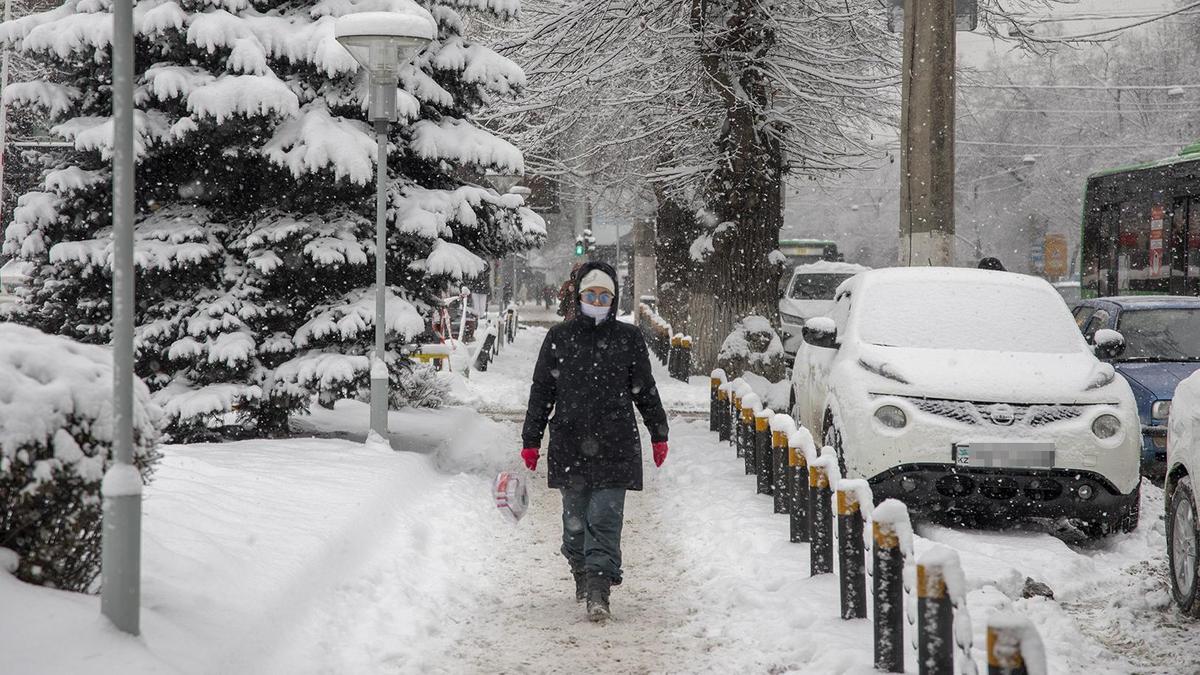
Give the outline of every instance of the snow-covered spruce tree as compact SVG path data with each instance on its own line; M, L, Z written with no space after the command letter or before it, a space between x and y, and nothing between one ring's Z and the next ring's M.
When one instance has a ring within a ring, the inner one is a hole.
M408 0L210 0L142 0L135 5L136 65L138 373L155 391L175 438L194 438L236 423L239 432L274 433L317 392L350 397L366 391L373 318L373 189L375 140L365 120L367 78L332 36L335 17L360 11L428 12L438 25L438 36L400 76L401 119L389 142L388 329L392 347L423 329L422 311L447 282L483 268L483 259L537 245L545 226L515 195L500 195L477 184L484 171L521 172L524 161L515 147L471 123L471 115L496 97L507 97L523 85L523 72L514 64L464 37L463 9L509 18L516 12L515 0L433 0L427 10ZM55 77L10 85L4 95L14 104L37 107L53 121L52 132L73 142L73 150L45 153L42 189L21 196L3 249L38 265L16 319L45 330L93 342L108 341L110 312L110 17L108 0L68 0L58 8L0 25L0 40L49 63ZM405 363L392 357L393 380Z

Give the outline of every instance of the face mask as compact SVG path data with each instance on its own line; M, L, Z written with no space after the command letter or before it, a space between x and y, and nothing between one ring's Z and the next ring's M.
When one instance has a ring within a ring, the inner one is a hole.
M593 305L581 301L580 305L581 310L584 315L593 319L599 324L608 318L610 307Z

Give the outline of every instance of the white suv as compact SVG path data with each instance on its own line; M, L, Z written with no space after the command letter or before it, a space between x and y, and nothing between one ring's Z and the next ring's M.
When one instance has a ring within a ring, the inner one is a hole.
M895 268L863 272L839 286L831 315L808 320L792 374L792 415L834 447L846 476L870 479L876 498L896 497L920 514L954 520L1065 518L1092 536L1135 528L1138 520L1140 427L1134 398L1127 382L1097 358L1082 337L1062 299L1047 282L1030 276L986 270L939 268ZM1110 330L1103 348L1119 353L1121 337Z
M781 323L781 335L787 355L794 355L802 343L801 333L806 319L827 315L833 304L834 293L842 282L858 273L870 270L864 266L843 262L820 261L796 266L778 304Z
M1197 513L1196 476L1200 469L1200 391L1200 371L1181 381L1176 388L1169 420L1166 467L1167 471L1164 486L1166 509L1166 535L1168 551L1168 562L1173 596L1182 611L1192 616L1200 617L1200 577L1197 566L1200 537L1197 528Z

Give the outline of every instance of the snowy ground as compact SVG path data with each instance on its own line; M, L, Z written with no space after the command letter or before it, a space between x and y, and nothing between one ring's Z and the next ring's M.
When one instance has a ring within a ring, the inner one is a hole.
M648 464L646 491L630 495L624 549L627 581L613 592L614 621L602 627L585 622L558 550L558 495L546 489L541 468L534 484L532 512L516 527L503 522L489 504L490 480L497 469L516 466L521 404L542 330L529 329L484 374L474 373L458 393L496 416L493 420L468 407L392 414L398 443L418 452L399 452L331 437L169 447L145 501L143 636L120 637L99 618L97 598L28 587L0 573L0 671L7 673L430 673L871 672L870 623L839 620L836 577L809 578L807 546L787 542L787 517L772 514L770 499L757 495L735 456L693 415L673 416L671 455L661 471ZM1090 547L1071 546L1038 531L980 532L919 527L918 552L938 541L960 551L968 581L978 663L982 664L983 627L992 609L1011 606L1030 617L1047 643L1051 673L1179 673L1200 671L1200 625L1181 619L1167 601L1160 491L1147 488L1140 530ZM325 435L365 429L366 406L346 402L302 422ZM702 406L707 384L668 384L660 371L668 406L693 412ZM1019 598L1026 576L1050 584L1056 600Z

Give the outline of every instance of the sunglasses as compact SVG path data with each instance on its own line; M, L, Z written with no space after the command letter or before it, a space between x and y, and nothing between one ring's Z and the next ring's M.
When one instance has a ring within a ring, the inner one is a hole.
M614 296L608 292L602 292L598 293L593 291L584 291L581 295L582 299L589 304L608 305L612 302Z

